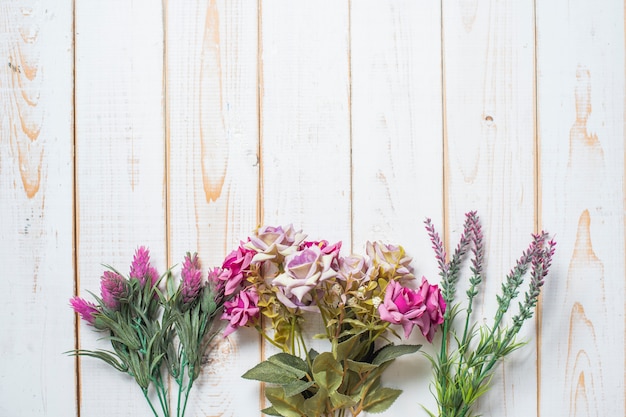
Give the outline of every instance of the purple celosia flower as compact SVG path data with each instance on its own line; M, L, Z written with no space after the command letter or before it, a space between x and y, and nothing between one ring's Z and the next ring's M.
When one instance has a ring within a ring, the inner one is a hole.
M402 326L407 339L410 335L414 326L418 326L423 334L431 343L437 326L443 322L443 315L446 307L437 285L430 285L423 277L421 287L417 291L402 286L398 281L391 281L386 288L383 302L377 307L382 320Z
M226 337L238 328L244 326L259 317L259 308L257 305L259 297L255 289L253 288L249 288L236 294L236 296L230 301L226 301L224 304L224 311L221 317L221 319L230 321L224 331L224 337Z
M142 246L136 250L130 270L130 278L137 278L143 286L146 282L146 278L149 278L152 285L155 285L159 278L159 274L155 268L151 266L150 259L149 250Z
M127 295L127 281L120 275L112 271L105 271L101 279L101 295L104 305L108 308L114 310L118 310L120 300Z
M202 279L202 273L199 260L196 253L193 254L187 253L184 260L181 272L181 276L182 280L181 285L181 295L183 304L189 304L198 298L203 286Z
M86 321L90 325L94 325L95 321L95 314L100 313L96 305L77 296L70 299L70 304L74 311L80 315L82 319Z
M256 251L245 248L242 242L238 248L230 253L225 259L223 263L222 268L229 271L228 275L225 278L225 284L224 295L228 296L236 291L236 290L245 278L245 273L249 268Z

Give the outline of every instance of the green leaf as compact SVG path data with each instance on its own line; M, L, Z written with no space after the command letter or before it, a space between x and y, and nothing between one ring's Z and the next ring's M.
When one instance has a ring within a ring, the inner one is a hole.
M361 336L364 331L364 329L357 334L338 344L336 350L336 356L339 361L345 360L350 357L350 353L355 354L361 350L362 346L367 340L363 341Z
M312 367L313 377L318 386L326 390L331 393L337 390L341 384L343 377L343 367L333 356L332 352L323 352L316 357Z
M305 399L299 394L293 396L287 397L282 387L266 387L265 393L267 398L271 403L274 410L284 417L302 417L303 415L301 411Z
M262 410L261 411L262 413L266 415L277 416L283 416L274 409L273 405Z
M309 371L307 363L299 357L284 352L273 355L269 359L268 357L268 361L298 376L298 378L303 378Z
M382 387L381 387L367 394L363 403L363 410L372 413L379 413L388 409L402 392L402 390Z
M335 391L330 394L331 403L335 409L341 409L355 405L357 402L352 398L346 395L340 393Z
M100 359L119 371L126 373L128 369L127 365L119 360L114 353L108 351L102 350L95 351L85 350L75 350L77 351L65 352L75 356L86 356L95 358Z
M354 361L348 358L345 362L347 368L355 372L359 375L363 375L364 373L369 372L377 368L378 366L379 365L374 365L369 363L363 362Z
M308 417L317 417L321 416L325 413L326 409L326 405L328 398L328 392L323 389L319 389L317 393L304 401L302 410L304 414Z
M267 360L260 363L242 375L242 378L283 385L289 384L293 382L298 381L301 377L294 373L286 369Z
M315 383L312 381L308 381L298 380L291 383L283 385L282 387L284 390L287 397L299 394L306 390Z
M388 344L376 352L372 364L379 365L389 361L394 360L399 357L408 354L415 353L420 349L422 345L408 345L404 344L400 345Z

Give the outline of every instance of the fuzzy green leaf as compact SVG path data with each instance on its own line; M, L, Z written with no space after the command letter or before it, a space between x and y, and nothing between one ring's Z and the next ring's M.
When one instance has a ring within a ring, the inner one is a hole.
M377 368L378 365L374 365L369 363L363 362L354 361L348 358L345 362L347 368L355 372L359 375L363 375L364 373L369 372Z
M287 397L282 387L266 387L265 393L267 398L271 403L274 410L284 417L302 417L303 415L301 411L305 399L299 394L293 396Z
M242 375L242 378L283 385L289 384L299 380L301 377L294 373L286 369L267 360L260 363Z
M266 415L277 416L282 416L282 414L278 413L274 407L272 406L271 406L261 410L262 413Z
M326 409L326 403L328 399L328 392L323 389L319 389L317 393L304 401L302 410L305 415L309 417L317 417L321 416L325 413Z
M341 384L343 376L343 367L333 356L332 352L323 352L316 357L313 363L312 370L314 379L318 386L326 390L331 393L337 390Z
M335 391L330 394L331 403L335 409L340 409L353 406L358 402L349 396L340 393Z
M298 380L291 383L281 386L284 390L287 397L299 394L306 390L314 384L314 381L306 381Z
M353 355L359 351L364 343L365 342L361 340L361 336L364 331L364 329L357 334L338 344L336 350L336 358L340 361L344 360L350 357L350 353L354 354Z
M363 409L370 413L379 413L388 409L402 392L402 390L382 387L370 392L365 398L363 404Z
M298 376L298 378L303 378L309 371L307 363L299 357L284 352L273 355L269 359L268 357L268 361Z
M375 365L379 365L389 361L394 360L399 357L408 354L415 353L420 349L422 345L400 345L388 344L376 352L375 357L371 363Z

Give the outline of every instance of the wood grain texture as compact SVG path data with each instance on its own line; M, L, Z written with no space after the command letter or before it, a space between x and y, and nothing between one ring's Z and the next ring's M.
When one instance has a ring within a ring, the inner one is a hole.
M542 331L540 335L540 416L560 414L578 416L624 415L624 308L625 304L624 225L624 5L620 2L606 2L600 7L580 2L542 2L537 6L538 59L538 113L540 140L542 223L556 233L559 243L553 279L547 284L543 302ZM553 31L554 26L560 28L556 36ZM568 14L560 13L566 7Z
M350 144L349 13L347 1L329 1L297 3L285 0L263 2L261 9L261 83L262 193L263 221L266 225L291 223L313 234L311 238L322 238L332 241L343 240L346 247L350 247Z
M127 275L135 250L140 246L148 246L153 264L161 274L166 269L165 172L165 148L163 102L163 11L151 0L140 1L77 1L75 9L76 31L76 96L77 248L80 295L88 297L87 290L99 294L99 280L104 269L101 264L108 264ZM121 374L100 361L85 357L81 362L81 417L100 416L105 409L111 415L148 415L150 410L139 388L130 377ZM99 339L100 335L81 323L80 332L80 346L87 349L107 348L107 342Z
M351 3L352 157L352 231L354 251L363 254L366 241L380 240L387 243L401 244L414 259L415 274L419 280L424 275L432 282L437 282L438 276L430 243L422 223L429 216L438 225L443 225L443 160L441 57L441 5L436 2L393 1L389 2L359 1ZM428 390L431 372L430 362L420 354L398 359L385 374L388 385L402 388L404 392L384 415L398 415L398 410L411 410L422 404L434 410L434 400ZM423 351L433 353L423 337L416 330L410 339L411 343L424 344Z
M477 322L491 324L497 308L496 297L503 279L530 241L535 225L535 172L534 149L535 145L534 64L534 4L530 1L511 1L487 2L463 1L443 4L443 46L445 145L446 235L449 250L453 250L462 229L464 212L478 210L485 237L486 264L485 275L474 318ZM536 412L536 373L533 366L536 356L536 348L531 344L509 357L496 371L490 391L479 401L478 410L485 415L527 416ZM520 339L534 338L534 323L530 322L521 330ZM463 300L464 289L462 284L457 292Z
M166 2L166 58L168 165L168 240L171 263L181 264L185 251L197 251L205 269L223 264L224 257L252 232L258 221L259 166L258 153L258 92L257 88L258 8L256 2L243 1L228 1ZM240 376L260 359L258 335L253 331L239 331L225 339L219 336L214 341L202 374L195 384L187 414L191 416L238 416L259 414L259 384L245 382Z
M74 348L73 314L66 304L74 288L73 245L73 172L72 149L73 143L72 120L73 111L72 94L72 1L60 1L51 6L26 0L0 3L0 235L2 239L0 258L4 277L0 284L0 302L3 320L0 348L3 358L0 368L0 415L30 415L45 416L72 415L76 410L74 359L62 356L62 352Z
M262 224L281 225L293 224L296 229L302 229L312 241L325 239L332 243L342 240L344 248L351 248L350 130L349 19L348 1L329 0L303 3L282 0L261 2L260 36L261 116ZM309 345L318 351L330 349L326 341L316 340ZM312 335L322 331L320 322L305 331ZM266 358L277 351L267 344L262 353Z
M362 252L364 241L378 239L403 244L413 257L417 275L436 276L432 254L421 221L430 216L452 246L457 240L465 211L478 209L486 233L488 278L476 319L491 318L500 281L527 244L534 227L547 228L559 241L552 272L545 287L537 335L531 322L521 337L536 338L499 368L491 391L479 407L484 416L620 416L626 414L625 375L626 310L625 209L625 145L626 84L624 3L616 0L599 2L527 0L433 2L349 0L298 1L278 0L111 1L85 0L46 2L14 0L0 2L0 236L4 237L0 258L6 276L0 285L0 303L6 322L0 342L0 351L7 359L0 366L0 415L101 416L149 415L150 411L135 383L98 361L62 356L74 346L75 319L66 303L75 289L88 298L87 289L97 293L104 262L126 273L136 247L149 245L158 270L181 262L186 251L198 251L205 269L215 265L259 224L293 224L315 239L343 240L344 251ZM188 416L256 416L263 402L260 385L239 375L272 352L251 329L217 341L190 401ZM417 404L434 405L427 387L431 375L427 362L416 356L402 359L388 373L389 383L406 391L385 415L425 415ZM108 347L90 328L80 323L77 343L84 348Z

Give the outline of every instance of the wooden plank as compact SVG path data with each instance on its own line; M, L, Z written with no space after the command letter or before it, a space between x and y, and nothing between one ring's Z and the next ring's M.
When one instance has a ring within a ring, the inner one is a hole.
M167 51L166 64L168 139L168 237L170 262L180 264L186 251L197 251L205 269L221 265L226 255L251 233L258 221L257 209L259 174L258 151L258 90L257 85L258 7L256 2L221 0L186 2L168 2L165 11ZM237 332L225 339L218 337L206 358L207 364L194 387L187 413L191 415L214 415L227 416L258 415L259 405L258 400L260 385L244 382L240 376L259 361L259 338L254 330Z
M496 295L500 290L500 283L530 241L535 226L534 95L534 3L530 1L494 1L490 2L443 2L443 40L445 147L446 227L445 236L450 251L456 244L462 227L464 212L478 210L485 237L486 263L485 278L475 311L477 323L492 323L496 310ZM497 369L489 392L480 400L478 412L488 415L529 416L536 412L536 373L533 366L536 355L535 347L531 344L509 357L504 365ZM526 323L519 340L534 338L534 323ZM464 289L461 285L456 292L464 299Z
M546 285L541 326L539 410L541 415L601 416L625 414L624 371L625 328L624 201L624 92L625 86L624 3L615 1L603 2L601 6L578 2L557 1L537 3L538 118L540 129L541 217L543 226L557 234L558 246L553 279Z
M76 153L78 206L77 231L77 248L80 294L88 297L87 290L99 293L99 279L103 271L102 263L108 264L127 274L135 250L143 244L150 249L154 266L162 273L166 269L165 174L165 154L163 96L163 10L152 1L90 1L75 1L76 39ZM101 415L104 409L111 416L146 415L151 412L139 388L130 377L121 374L99 361L85 357L81 362L81 416ZM108 347L107 342L97 340L100 336L82 323L80 329L80 347L90 349Z
M414 259L415 274L420 279L423 274L432 282L438 282L438 273L430 243L422 223L428 216L440 227L443 223L443 160L441 57L441 5L436 2L419 2L403 1L381 2L373 0L351 3L352 157L352 215L354 251L363 254L366 241L381 240L388 243L401 244ZM419 404L435 410L435 402L428 389L431 378L431 366L427 358L419 354L400 358L384 373L389 385L401 388L404 392L384 415L392 416L413 410ZM418 331L412 333L410 342L424 344L423 352L434 353Z
M343 241L344 253L351 247L350 133L349 58L349 1L326 0L313 2L278 1L262 2L260 26L261 46L260 68L261 80L260 88L262 223L268 225L282 225L293 224L296 229L301 229L313 240ZM330 349L325 341L317 340L308 345L320 351ZM322 331L321 323L315 323L306 332L311 335ZM266 358L277 351L267 344L262 352Z
M72 416L76 414L76 401L74 360L61 354L74 347L74 317L67 304L74 287L73 240L73 203L72 56L72 1L61 1L47 5L25 1L13 1L0 3L0 168L0 232L3 242L0 258L4 277L0 285L0 304L2 308L3 322L0 346L4 359L0 365L0 415Z
M284 0L263 3L261 11L261 64L261 117L263 209L263 223L276 225L289 223L310 233L312 238L323 238L330 241L343 240L346 247L350 247L350 180L349 21L348 1L330 1L298 3Z

